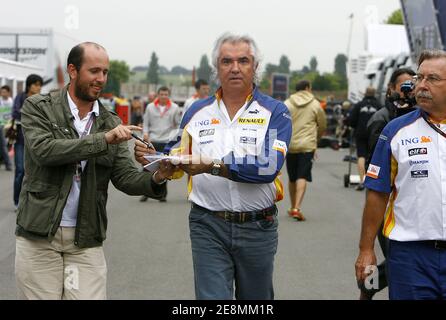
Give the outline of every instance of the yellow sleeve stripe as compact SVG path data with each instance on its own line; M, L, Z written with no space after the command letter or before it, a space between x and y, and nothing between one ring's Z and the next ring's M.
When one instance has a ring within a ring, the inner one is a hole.
M385 220L383 230L383 235L388 238L395 225L394 204L397 195L397 191L394 189L391 195L391 198L388 205L385 216Z
M397 191L394 185L395 179L398 172L398 164L396 160L392 154L391 161L391 185L393 190L389 202L386 212L385 216L385 220L383 230L383 234L388 238L395 225L394 204L395 201L397 197Z
M284 156L286 156L286 150L283 148L277 146L273 146L272 150L273 149L282 153L283 153Z
M190 155L192 152L192 138L188 132L186 131L187 125L183 130L181 138L180 145L178 148L173 148L170 153L170 155ZM182 170L178 170L172 175L172 179L180 179L184 175L184 171Z
M276 197L275 202L281 201L284 197L284 190L283 185L280 179L281 174L279 171L279 173L275 179L274 182L274 184L276 188Z

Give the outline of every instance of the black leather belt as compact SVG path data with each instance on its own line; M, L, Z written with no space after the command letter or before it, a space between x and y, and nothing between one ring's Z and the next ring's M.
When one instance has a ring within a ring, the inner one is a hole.
M428 241L423 241L427 244L429 244L429 246L433 246L436 249L442 250L446 250L446 241L438 240L426 240Z
M192 202L192 207L206 212L210 214L218 217L223 219L228 222L235 223L239 223L252 222L262 220L272 220L277 211L276 204L268 208L260 210L243 212L219 211L213 211L200 206Z

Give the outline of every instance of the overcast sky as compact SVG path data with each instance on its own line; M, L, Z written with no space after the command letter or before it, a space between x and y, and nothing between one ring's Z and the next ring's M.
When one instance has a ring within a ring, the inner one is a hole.
M103 45L107 50L111 59L125 60L131 67L148 64L152 50L156 52L159 58L159 63L169 68L178 65L191 69L199 64L200 57L207 53L209 58L215 39L225 31L251 35L256 41L263 57L263 66L267 63L278 63L282 54L287 55L291 62L291 69L299 69L308 64L312 55L317 57L319 70L332 72L334 65L334 59L337 53L347 53L350 24L349 14L354 13L350 54L354 56L364 49L364 21L383 21L396 9L401 8L399 0L234 0L217 1L213 0L148 0L144 1L138 0L15 0L2 7L0 27L51 27L55 32L55 42L64 65L69 48L81 41L94 41Z

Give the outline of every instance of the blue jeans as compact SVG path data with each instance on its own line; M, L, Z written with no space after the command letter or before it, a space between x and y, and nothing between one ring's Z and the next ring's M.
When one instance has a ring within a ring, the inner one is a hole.
M196 299L200 300L207 299L232 300L234 296L234 283L235 285L235 299L270 300L274 299L273 280L273 267L278 241L278 227L277 212L271 221L263 220L252 222L246 222L242 224L227 222L221 218L213 215L203 209L192 207L189 217L190 234L192 249Z
M423 300L446 299L446 249L436 249L431 241L419 241L401 242L390 240L388 259L388 272L389 298L392 300Z
M17 206L19 202L19 196L21 191L22 183L24 175L24 144L15 142L14 147L14 157L15 165L14 188L14 195L13 193L14 200L14 204Z

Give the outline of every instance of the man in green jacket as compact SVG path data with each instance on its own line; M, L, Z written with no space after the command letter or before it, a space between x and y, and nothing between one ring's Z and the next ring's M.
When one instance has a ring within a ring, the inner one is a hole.
M116 188L130 195L144 195L157 199L162 198L166 191L164 179L172 174L174 168L168 163L163 163L160 170L152 174L138 171L130 155L126 141L131 139L131 130L141 130L135 126L123 126L116 115L106 110L98 100L107 79L109 60L105 49L99 45L87 42L75 46L68 55L67 69L71 82L64 88L45 95L33 95L26 100L22 109L22 125L25 141L25 175L19 200L16 235L16 276L19 298L32 299L106 299L106 265L102 245L106 237L107 220L106 207L108 185L110 180Z

